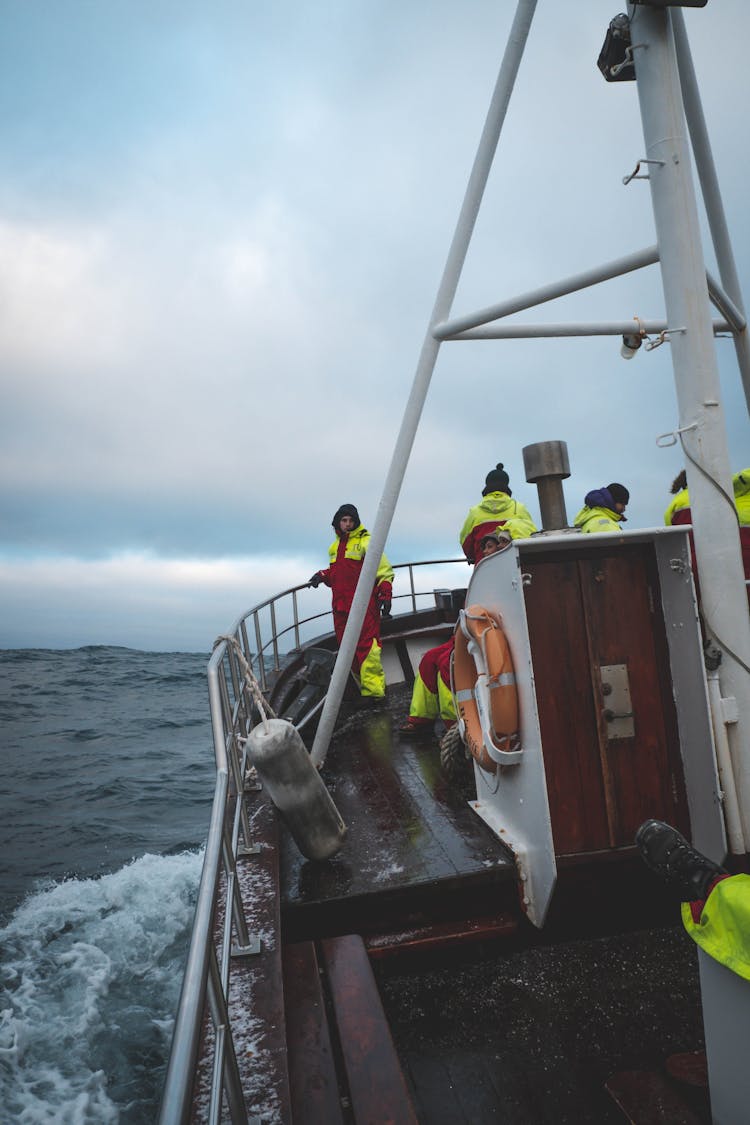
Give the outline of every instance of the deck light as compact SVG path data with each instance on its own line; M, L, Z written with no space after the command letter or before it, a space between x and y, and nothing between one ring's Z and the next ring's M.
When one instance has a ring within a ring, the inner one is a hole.
M635 81L635 71L632 59L630 25L629 17L622 12L611 20L596 64L606 80L610 82L619 81Z
M622 358L629 360L633 358L637 351L641 346L642 342L642 338L640 334L634 333L628 333L622 335L622 343L620 351Z

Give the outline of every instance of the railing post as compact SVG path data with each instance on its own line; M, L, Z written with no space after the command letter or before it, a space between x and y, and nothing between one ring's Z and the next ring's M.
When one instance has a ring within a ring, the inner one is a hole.
M293 622L294 626L295 648L300 649L300 640L298 616L297 591L293 590L292 594L293 608Z
M221 1119L222 1095L225 1091L233 1125L246 1125L248 1117L244 1099L238 1065L229 1023L228 1010L221 986L220 975L214 948L211 942L209 954L209 976L208 989L215 1034L214 1079L212 1086L209 1120L213 1125L218 1125Z
M263 654L263 649L259 617L257 609L253 614L256 639L259 679L262 691L265 691L267 687Z
M279 655L277 629L276 620L275 605L276 599L271 599L270 604L271 629L272 637L272 648L274 656L274 671L278 671L279 667Z

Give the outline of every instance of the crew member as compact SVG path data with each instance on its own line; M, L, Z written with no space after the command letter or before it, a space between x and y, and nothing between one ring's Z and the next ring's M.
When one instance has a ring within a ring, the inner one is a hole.
M448 641L427 651L420 662L412 693L409 716L398 731L403 738L418 738L431 735L434 729L435 720L440 717L448 730L456 724L456 713L451 689L450 667L454 644L453 635ZM511 542L511 537L505 530L484 535L479 544L480 560L493 554Z
M584 506L574 519L574 525L586 533L617 532L622 531L620 524L626 520L624 513L629 501L629 491L621 484L614 482L604 488L593 490L585 495Z
M473 564L477 560L479 543L483 536L503 528L514 538L526 538L533 534L537 529L527 508L521 503L512 499L508 473L504 470L503 463L498 463L496 467L487 474L481 502L470 509L459 536L460 543L469 563Z
M331 523L337 536L329 548L329 567L312 575L308 583L315 588L322 582L332 589L333 622L337 641L341 642L361 570L370 540L370 533L362 526L356 506L344 503L335 514ZM352 669L359 682L361 697L380 700L385 694L385 679L381 660L380 629L380 617L390 616L394 572L385 555L382 555L357 645Z
M682 901L682 921L689 935L712 957L746 979L750 981L750 876L743 874L731 876L727 870L692 847L678 831L664 822L652 819L642 823L634 839L644 861Z
M750 467L733 475L733 491L738 520L745 582L750 584ZM664 518L665 525L688 525L692 523L692 518L686 473L684 468L673 482L671 488L673 498L666 510ZM699 595L699 587L692 529L689 533L692 565L696 591ZM748 585L748 598L750 601L750 585Z

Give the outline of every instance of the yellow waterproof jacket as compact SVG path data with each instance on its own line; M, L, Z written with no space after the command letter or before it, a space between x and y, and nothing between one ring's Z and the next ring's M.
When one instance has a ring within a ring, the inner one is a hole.
M684 488L675 494L664 515L664 522L666 526L687 522L691 522L689 516L690 501L689 496L688 489ZM680 518L679 513L687 511L688 515Z
M478 551L478 543L484 535L497 531L501 527L510 534L513 539L526 538L533 534L537 529L527 508L503 491L495 491L487 494L478 505L471 508L465 520L459 535L459 541L469 562L474 562Z
M588 507L584 506L575 517L574 526L579 527L584 533L616 532L622 532L621 517L615 512L608 508L602 507Z
M734 498L740 526L750 526L750 467L740 471L733 476L733 484ZM664 521L667 526L685 521L678 514L690 508L690 501L688 489L684 488L677 493L668 507L665 513Z
M682 920L687 932L706 953L745 979L750 981L750 875L740 874L719 881L711 891L704 905L698 923L694 919L690 904L682 903Z
M363 563L370 541L370 534L361 524L346 535L338 536L329 547L329 568L320 572L323 581L332 589L334 611L348 612L354 595ZM386 556L382 554L377 572L373 594L377 591L379 600L390 600L394 572Z
M741 527L746 527L750 526L750 468L742 470L733 476L733 481L734 497L738 515L739 523Z

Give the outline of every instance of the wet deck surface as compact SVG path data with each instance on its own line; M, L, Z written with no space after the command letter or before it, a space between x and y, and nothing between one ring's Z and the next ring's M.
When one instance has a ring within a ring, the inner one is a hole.
M701 1049L703 1041L695 946L680 926L537 948L499 951L478 963L386 973L386 964L378 966L379 987L393 1037L412 1088L420 1122L436 1125L501 1122L513 1125L566 1122L611 1125L625 1120L604 1088L611 1075L627 1070L667 1076L667 1059L674 1054ZM706 1091L675 1086L675 1094L701 1120L708 1121ZM638 1116L634 1120L687 1121L694 1117L666 1116L655 1118Z
M464 787L447 784L440 771L438 742L400 742L396 731L408 708L408 688L390 689L387 707L370 711L345 709L322 773L349 830L340 855L323 865L306 862L281 824L280 854L282 927L286 943L348 933L364 934L386 1018L421 1125L562 1125L615 1125L625 1119L605 1084L627 1088L643 1101L632 1121L670 1121L674 1125L710 1121L707 1090L681 1088L669 1075L669 1057L703 1048L702 1025L695 947L678 923L678 912L636 860L600 866L594 883L577 868L562 873L549 925L541 935L524 921L507 935L438 948L411 948L409 929L427 922L438 935L446 918L519 916L513 859L466 803L474 794L468 767ZM675 1115L650 1116L662 1103L665 1093L679 1105ZM399 950L380 959L378 939L390 934Z
M304 931L362 931L377 919L409 895L412 916L418 914L422 903L439 897L441 890L473 895L480 904L483 890L502 882L515 886L515 866L508 852L467 803L474 796L468 764L464 786L447 783L441 773L437 739L419 743L399 740L396 729L408 711L409 689L405 685L389 689L388 704L374 710L345 709L324 766L323 777L349 830L342 851L326 864L306 862L285 831L281 845L282 907L286 925L297 926L296 936L307 936Z

